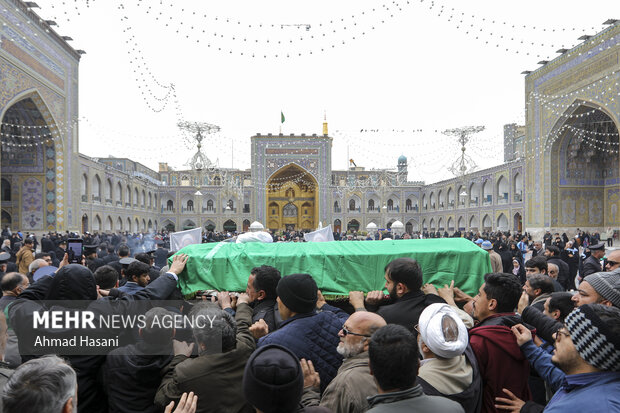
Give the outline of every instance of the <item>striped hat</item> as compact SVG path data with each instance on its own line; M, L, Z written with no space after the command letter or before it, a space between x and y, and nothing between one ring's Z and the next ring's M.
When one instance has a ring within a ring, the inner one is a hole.
M605 322L601 320L595 311L600 309L614 313L616 319L620 319L620 310L613 307L606 307L599 304L588 304L576 308L565 318L565 325L569 332L576 349L580 356L589 364L603 371L620 371L620 336L614 333Z

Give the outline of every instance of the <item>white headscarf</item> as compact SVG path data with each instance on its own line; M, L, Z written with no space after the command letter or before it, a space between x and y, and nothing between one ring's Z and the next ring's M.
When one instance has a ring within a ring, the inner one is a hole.
M455 310L447 304L435 303L425 308L420 317L418 327L422 340L431 351L436 355L443 358L453 358L463 354L468 344L468 333L466 327ZM442 324L444 316L450 317L456 324L458 328L458 338L454 341L446 341Z

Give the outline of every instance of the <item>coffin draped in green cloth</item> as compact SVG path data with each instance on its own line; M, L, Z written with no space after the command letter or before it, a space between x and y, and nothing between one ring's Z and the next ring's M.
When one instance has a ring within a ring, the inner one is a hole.
M186 268L179 276L179 284L184 294L190 294L198 290L211 289L233 291L245 291L251 268L263 265L275 266L283 275L298 273L310 273L324 294L337 295L348 295L348 291L363 291L382 290L384 286L384 268L392 260L402 257L409 257L417 260L421 266L425 283L442 286L455 279L455 285L468 294L475 295L483 281L485 273L492 272L488 253L466 239L460 238L408 240L308 242L300 243L230 243L226 242L190 245L178 251L189 256Z

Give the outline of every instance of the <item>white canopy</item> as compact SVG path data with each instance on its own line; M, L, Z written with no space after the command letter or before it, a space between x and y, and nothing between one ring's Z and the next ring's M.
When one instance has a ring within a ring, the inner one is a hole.
M392 229L402 229L404 228L404 224L400 221L398 220L394 222L393 222L391 226Z

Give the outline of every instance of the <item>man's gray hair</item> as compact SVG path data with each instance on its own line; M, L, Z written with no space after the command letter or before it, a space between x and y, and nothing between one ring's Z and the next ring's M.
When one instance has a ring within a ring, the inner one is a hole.
M17 368L4 387L2 399L4 413L38 413L42 412L61 413L64 406L71 397L75 397L77 385L75 372L65 361L56 356L47 356L28 361Z
M209 352L217 352L221 349L222 352L230 351L236 347L236 341L237 327L236 322L232 315L215 305L210 305L206 306L200 306L190 313L196 319L207 320L201 325L196 324L193 329L193 334L198 344L204 344Z
M43 259L42 259L38 258L40 259L35 259L33 262L29 264L29 269L28 267L29 272L33 273L41 267L43 266L47 266L49 264Z

